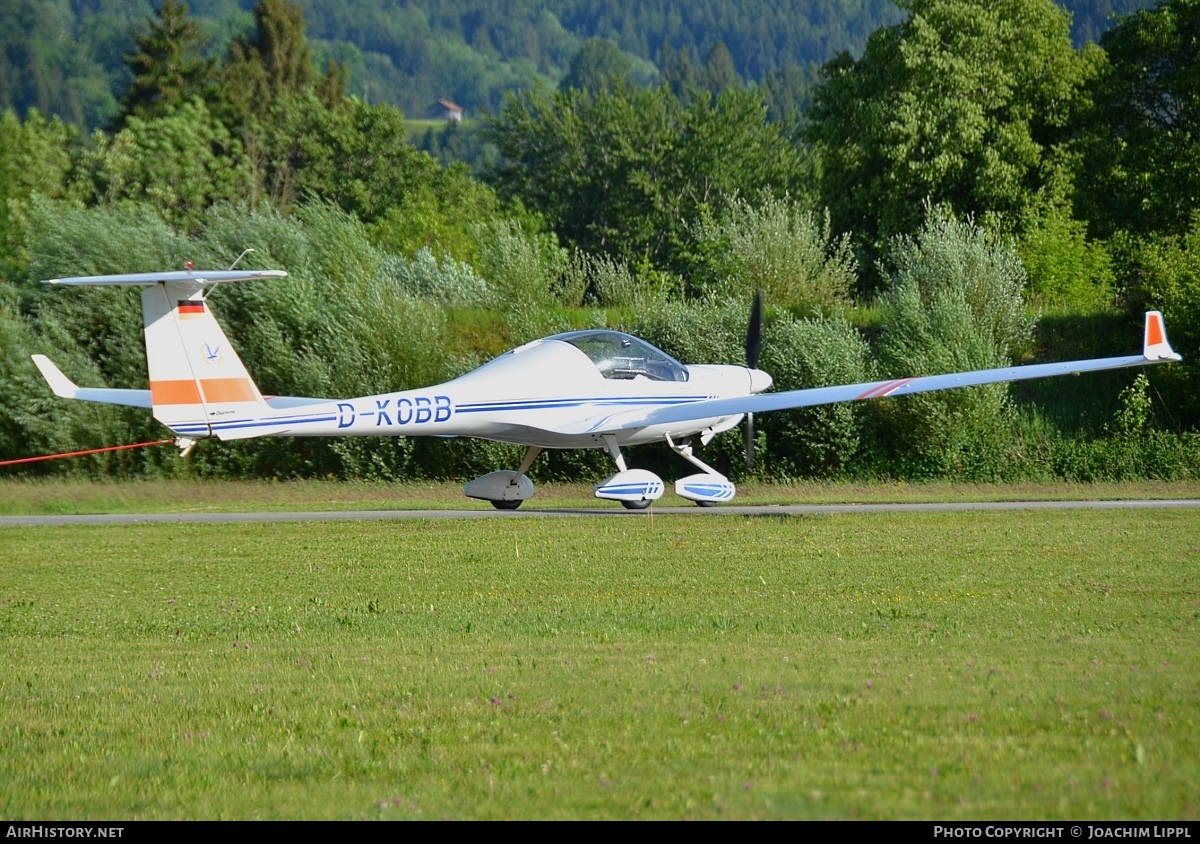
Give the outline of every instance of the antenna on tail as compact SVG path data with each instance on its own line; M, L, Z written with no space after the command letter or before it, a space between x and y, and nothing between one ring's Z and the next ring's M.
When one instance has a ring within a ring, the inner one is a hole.
M228 270L233 270L236 266L247 254L255 252L255 248L246 248L235 260L230 266Z
M234 261L229 267L229 271L232 271L245 256L250 253L255 252L255 248L246 248ZM215 288L219 282L214 282L203 295L206 299ZM193 265L191 261L188 261L185 266L190 272Z

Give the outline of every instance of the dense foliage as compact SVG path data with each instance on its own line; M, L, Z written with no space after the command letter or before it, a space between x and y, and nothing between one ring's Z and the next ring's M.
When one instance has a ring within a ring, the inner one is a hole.
M213 0L199 19L171 0L117 33L126 80L109 101L82 98L66 79L43 86L52 117L26 103L0 117L0 459L160 438L163 430L143 411L54 400L28 358L45 352L80 384L137 387L146 382L139 301L129 290L52 290L38 278L196 265L222 267L251 246L245 265L287 269L287 282L220 287L213 306L264 392L344 397L450 379L511 346L565 328L608 325L633 331L685 361L741 362L749 300L761 288L768 304L763 364L783 389L1133 350L1143 308L1162 308L1185 365L1096 376L1085 385L981 389L766 415L759 423L760 474L778 478L824 475L974 478L1192 476L1199 470L1200 228L1196 118L1200 0L1169 0L1120 22L1095 46L1073 47L1067 15L1047 0L1009 0L984 6L962 0L910 0L870 36L859 59L843 53L814 75L762 49L748 70L749 42L715 37L666 51L661 76L649 62L661 46L654 4L596 5L595 39L545 37L538 73L561 82L508 94L493 120L426 136L417 148L397 107L354 95L355 61L327 63L336 50L310 36L335 17L347 31L361 24L339 5L307 5L261 0L247 13ZM519 449L485 442L371 439L205 442L185 461L164 450L105 455L26 471L222 476L463 477L515 463ZM472 18L445 4L404 30L414 6L379 5L366 40L451 27L509 57L530 9L515 0ZM608 458L599 451L543 457L534 475L578 479L608 472ZM732 431L707 446L705 459L736 477L744 474L741 435ZM744 20L700 5L662 24L681 28ZM677 475L676 460L661 449L635 454L635 464ZM468 147L490 165L481 178L453 158ZM227 14L241 23L221 36L202 22ZM83 103L106 124L85 136ZM564 3L559 23L585 14Z
M869 33L902 17L890 0L791 0L770 3L697 0L684 4L652 0L503 0L484 4L462 0L387 0L365 3L301 0L318 71L333 59L345 68L350 92L369 102L396 105L412 116L421 116L438 98L449 97L475 113L498 110L505 92L528 89L538 80L557 85L585 41L605 38L619 48L642 82L681 61L700 68L719 46L733 74L756 83L820 65L840 51L859 52ZM143 72L122 62L125 55L145 49L136 32L155 37L143 22L158 4L155 0L8 0L0 5L0 109L11 107L23 116L32 108L91 129L127 112L131 103L124 91ZM194 0L189 4L208 59L220 58L253 22L254 0ZM1073 14L1076 44L1097 41L1110 24L1110 13L1124 14L1153 4L1150 0L1068 0L1062 4Z
M861 232L869 258L878 258L889 238L910 232L921 222L923 200L952 204L959 212L987 216L991 225L1009 229L1061 202L1066 165L1060 149L1095 71L1095 51L1076 52L1070 44L1067 15L1050 0L1007 0L982 5L968 0L909 0L910 16L902 23L873 33L860 60L844 56L829 64L808 117L810 137L822 154L821 200L829 206L836 227Z

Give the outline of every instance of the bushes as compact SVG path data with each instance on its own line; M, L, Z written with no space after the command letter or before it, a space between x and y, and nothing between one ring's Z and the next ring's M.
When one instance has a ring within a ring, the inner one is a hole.
M935 208L916 237L898 239L893 245L888 285L880 299L885 311L880 348L881 363L888 377L904 377L1007 366L1013 354L1031 341L1032 323L1023 301L1024 269L1013 250L995 242L975 223L958 219L945 209ZM1010 475L1014 443L1012 409L1004 383L982 387L917 395L876 407L877 416L887 427L896 463L910 477L950 476L976 480L998 480Z
M0 284L0 459L14 459L161 438L163 430L144 411L85 402L64 402L53 396L30 359L32 353L48 353L83 386L102 386L106 383L100 368L54 317L46 316L36 321L20 312L16 288L9 283ZM20 471L37 474L70 472L102 475L157 474L164 470L163 460L170 456L150 451L126 451L72 460L33 464L23 467ZM177 468L166 464L166 472Z
M1193 432L1173 434L1159 430L1150 430L1133 437L1111 437L1090 440L1064 437L1053 443L1049 456L1049 463L1055 477L1077 482L1120 482L1144 479L1170 481L1193 480L1200 476L1200 436Z
M384 273L391 278L410 296L448 305L462 307L488 307L493 304L495 297L491 286L476 274L470 265L456 261L447 255L439 262L428 248L420 248L411 260L392 255L386 256Z
M834 237L831 232L828 213L823 218L787 199L769 197L753 204L741 198L734 199L716 222L710 216L694 227L694 235L704 254L702 264L710 277L709 290L749 300L759 288L763 290L768 302L788 307L804 317L836 314L849 303L850 291L855 283L857 267L848 236Z
M868 346L860 334L841 318L799 321L788 318L771 325L764 339L762 366L774 376L774 390L789 390L862 382L871 379L874 365ZM852 470L863 444L862 420L864 404L852 402L806 408L760 415L758 425L766 438L769 473L784 478L838 475Z
M1170 406L1177 409L1182 420L1189 425L1196 425L1200 419L1200 342L1200 211L1193 218L1189 231L1184 235L1147 240L1134 245L1130 269L1139 282L1130 292L1131 308L1136 312L1150 307L1163 311L1173 347L1183 356L1183 362L1166 369L1155 380L1162 384Z
M1018 248L1030 278L1030 298L1039 304L1072 313L1085 314L1112 307L1115 282L1108 253L1102 245L1087 240L1085 223L1070 218L1063 210L1056 209L1046 212L1022 238Z
M554 235L532 232L516 221L504 220L481 225L475 234L480 246L474 267L494 288L498 297L496 305L500 307L514 307L521 304L546 305L553 301L557 283L568 264L568 253L557 244ZM580 304L577 300L568 304Z

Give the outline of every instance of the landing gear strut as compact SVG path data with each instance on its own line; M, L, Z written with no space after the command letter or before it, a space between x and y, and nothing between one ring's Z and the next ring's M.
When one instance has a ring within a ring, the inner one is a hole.
M708 507L731 500L736 493L736 486L722 475L695 456L690 442L675 442L668 434L665 439L669 447L677 454L704 471L699 474L695 474L679 480L675 483L675 494L694 502L699 506Z

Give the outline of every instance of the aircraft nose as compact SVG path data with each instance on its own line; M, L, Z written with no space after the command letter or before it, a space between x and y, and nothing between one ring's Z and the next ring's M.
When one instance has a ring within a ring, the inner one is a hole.
M764 371L757 369L748 369L750 377L750 393L755 394L765 391L773 385L773 379L771 375Z

